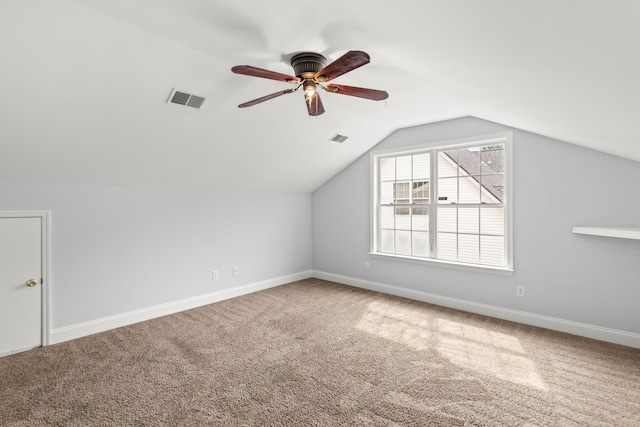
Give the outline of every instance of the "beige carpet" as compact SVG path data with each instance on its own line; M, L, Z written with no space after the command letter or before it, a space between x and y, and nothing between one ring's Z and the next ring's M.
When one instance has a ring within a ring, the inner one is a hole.
M614 345L425 304L314 279L310 279L138 324L0 359L0 424L12 426L147 426L219 425L224 426L280 425L285 426L403 426L640 426L640 350Z

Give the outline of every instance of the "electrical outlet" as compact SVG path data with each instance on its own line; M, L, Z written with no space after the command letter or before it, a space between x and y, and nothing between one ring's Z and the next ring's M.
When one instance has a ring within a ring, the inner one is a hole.
M369 262L364 262L364 268L365 270L369 270Z
M239 268L238 266L234 266L232 271L232 275L234 276L238 276L239 274Z
M523 286L517 286L516 289L516 296L521 297L525 297L525 287Z
M212 280L218 280L219 276L219 272L216 270L212 272Z

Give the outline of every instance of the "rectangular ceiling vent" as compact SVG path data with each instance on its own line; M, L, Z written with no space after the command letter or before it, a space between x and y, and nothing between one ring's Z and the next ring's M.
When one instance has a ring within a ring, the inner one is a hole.
M348 136L340 135L341 134L337 134L331 138L330 141L334 142L343 143L347 138L348 140Z
M206 98L173 89L167 101L167 103L171 102L172 103L183 105L199 109L203 103Z

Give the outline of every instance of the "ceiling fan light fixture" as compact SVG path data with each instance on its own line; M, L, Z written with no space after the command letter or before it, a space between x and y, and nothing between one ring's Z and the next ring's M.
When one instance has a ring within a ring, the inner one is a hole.
M317 92L315 83L313 81L309 80L305 80L303 83L304 93L304 97L307 104L311 104L316 96L316 92Z

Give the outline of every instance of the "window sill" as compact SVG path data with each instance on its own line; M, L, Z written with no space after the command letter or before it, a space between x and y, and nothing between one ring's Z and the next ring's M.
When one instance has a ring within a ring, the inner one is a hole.
M491 273L505 275L512 275L514 272L513 268L506 267L488 266L448 261L433 259L418 258L414 257L376 252L369 252L369 255L375 258L405 262L449 268L462 270L483 272L484 273Z

